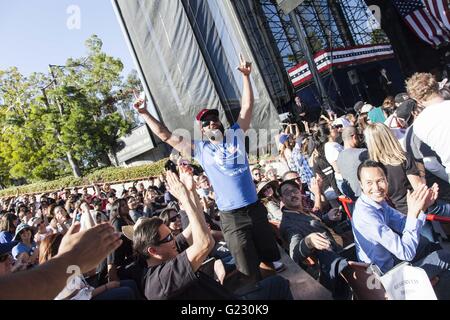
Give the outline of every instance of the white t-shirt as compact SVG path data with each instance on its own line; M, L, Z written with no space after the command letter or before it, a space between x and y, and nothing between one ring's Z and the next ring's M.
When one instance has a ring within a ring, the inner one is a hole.
M450 149L449 145L450 137L450 101L443 101L443 102L428 106L423 110L414 123L414 132L420 140L429 146L437 153L446 169L447 174L450 174Z
M326 144L325 142L324 148L326 160L331 164L334 162L336 162L338 158L340 152L344 149L343 146L335 142L327 142Z
M325 156L327 161L332 165L336 162L340 153L344 149L343 146L335 142L327 142L324 146ZM342 180L342 176L339 172L335 172L335 178L338 180Z

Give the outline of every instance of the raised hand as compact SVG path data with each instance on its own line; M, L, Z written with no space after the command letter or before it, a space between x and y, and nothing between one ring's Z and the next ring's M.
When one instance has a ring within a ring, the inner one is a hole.
M134 91L135 100L133 104L133 106L138 112L143 114L148 112L146 107L146 105L147 107L145 98L139 97L137 96L135 92Z
M195 191L196 187L196 184L194 180L193 173L192 171L187 171L189 172L180 172L180 180L185 186L189 191Z
M424 184L420 184L418 188L412 192L409 190L407 190L407 198L408 212L407 214L416 218L420 212L426 210L428 206L432 204L431 202L435 195L433 194L437 191L433 191Z
M434 183L431 188L428 189L429 191L428 197L426 198L425 203L423 209L424 211L428 209L432 204L434 204L438 197L439 189L438 185L435 183Z
M242 53L239 55L240 59L240 64L238 68L237 68L243 75L248 76L251 72L251 67L252 63L250 62L245 61L244 57L243 57Z
M80 223L73 224L62 239L57 255L70 254L74 265L78 265L83 273L91 270L97 267L99 263L105 259L107 255L116 249L121 245L120 234L116 233L113 227L106 223L98 225L86 231L80 231Z
M167 183L169 187L170 193L175 196L178 200L182 201L188 198L188 190L186 186L181 182L179 177L174 173L170 171L167 171L166 174Z
M311 181L311 185L310 189L312 193L316 196L320 196L322 192L323 180L319 175L316 175Z

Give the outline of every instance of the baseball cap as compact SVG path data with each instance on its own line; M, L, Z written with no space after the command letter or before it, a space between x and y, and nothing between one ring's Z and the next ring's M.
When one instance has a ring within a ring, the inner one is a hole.
M350 126L352 124L346 119L341 117L336 119L335 119L332 124L334 126L340 125L345 128L346 127Z
M217 109L203 109L197 114L196 119L198 121L202 121L202 120L206 115L213 114L217 116L219 115L219 113Z
M363 101L360 101L356 102L353 108L356 113L359 113L364 104L364 102Z
M373 108L373 105L367 103L363 105L360 111L360 113L366 113L370 112Z
M400 118L404 120L408 120L411 115L411 113L414 109L416 105L416 103L414 100L410 99L402 103L398 108L396 112L398 118Z
M398 106L409 99L411 99L410 98L406 92L404 92L396 95L394 99L395 104Z

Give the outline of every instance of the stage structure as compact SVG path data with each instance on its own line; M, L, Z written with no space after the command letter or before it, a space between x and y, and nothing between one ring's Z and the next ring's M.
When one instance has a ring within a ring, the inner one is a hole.
M269 135L261 136L258 129L276 130L281 128L276 106L273 101L271 92L276 89L270 87L262 76L264 66L259 64L258 53L253 50L231 1L201 0L111 0L133 56L150 105L148 110L172 131L180 129L190 132L192 138L201 136L194 116L203 108L218 108L221 112L221 119L225 126L234 124L239 116L242 85L242 75L237 69L241 52L248 61L253 61L251 78L255 98L254 109L251 127L257 131L259 144L255 143L249 146L250 151L255 151L259 148L265 148L274 141L268 141ZM285 69L278 72L283 77L279 84L289 88Z
M237 69L239 52L253 62L252 80L255 96L255 106L252 123L252 128L272 130L280 129L279 113L294 112L293 99L296 93L314 110L320 110L321 99L304 64L305 56L289 16L283 13L274 0L111 0L136 65L148 99L150 112L167 125L170 130L185 129L193 135L198 129L193 120L197 112L204 107L220 109L223 123L230 125L235 122L239 113L242 83L241 76ZM385 95L379 85L380 69L385 68L392 84L392 91L401 91L403 79L388 40L377 24L372 14L363 0L306 0L293 11L305 34L333 108L340 113L360 99L377 104ZM259 136L259 145L250 146L251 151L274 142ZM163 143L156 141L156 146Z
M327 92L336 110L342 112L359 100L369 101L375 104L380 103L386 93L380 85L380 70L385 68L392 83L392 93L402 90L403 77L388 39L381 29L377 20L363 0L306 0L295 9L296 16L304 30L306 39L315 59ZM260 17L266 30L272 35L274 50L278 51L279 59L289 76L291 84L295 92L303 98L309 105L318 106L320 102L320 96L315 86L299 41L289 16L284 13L274 0L258 0L258 8L254 13L262 12L264 16ZM289 111L289 104L278 111Z

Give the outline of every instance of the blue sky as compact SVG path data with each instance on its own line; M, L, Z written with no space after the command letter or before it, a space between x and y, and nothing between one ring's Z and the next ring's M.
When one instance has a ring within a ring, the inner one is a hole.
M124 76L134 67L133 62L113 9L110 0L40 0L36 1L26 0L0 0L0 69L5 69L12 66L17 66L22 74L28 75L34 72L47 72L49 64L61 65L70 57L79 57L85 55L86 51L84 45L85 40L92 34L96 34L103 40L103 51L110 55L121 59L124 65ZM80 28L70 30L67 26L68 20L74 22L74 11L67 13L68 8L73 5L80 11Z

